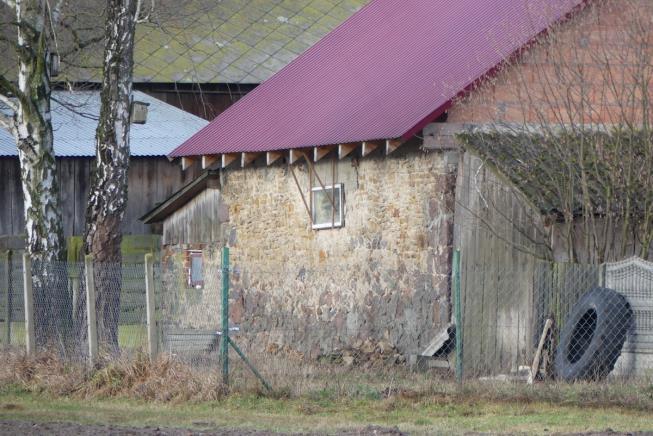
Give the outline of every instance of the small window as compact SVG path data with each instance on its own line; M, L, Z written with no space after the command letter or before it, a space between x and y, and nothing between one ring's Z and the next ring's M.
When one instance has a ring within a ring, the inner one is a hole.
M324 229L344 226L343 205L343 184L337 184L323 187L316 187L312 188L312 210L311 212L313 224L313 229Z
M188 283L190 287L197 288L197 289L202 288L204 284L203 277L203 257L201 251L190 251L189 256Z

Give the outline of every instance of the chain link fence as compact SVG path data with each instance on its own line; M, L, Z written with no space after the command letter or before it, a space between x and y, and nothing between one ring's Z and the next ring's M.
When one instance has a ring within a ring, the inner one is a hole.
M510 265L501 268L476 265L467 268L461 280L462 340L460 355L464 377L503 380L523 380L554 379L569 381L605 379L609 374L613 377L645 377L653 375L652 342L653 327L649 321L653 312L653 264L637 259L626 260L617 264L587 265L546 262L534 260L518 265Z
M598 380L610 377L649 377L653 366L653 266L638 259L604 265L563 264L534 260L504 265L453 265L460 278L452 283L450 271L432 271L415 269L377 270L363 274L348 265L311 269L295 265L267 269L235 264L225 278L220 259L190 255L168 257L163 263L141 263L119 264L59 263L32 266L32 275L46 281L32 283L36 350L55 349L70 359L87 359L92 351L89 333L96 338L100 355L131 356L139 352L165 355L194 367L217 373L225 366L222 357L224 288L228 289L229 335L233 343L229 372L234 383L256 383L252 368L275 387L292 382L307 388L330 382L340 390L377 384L410 385L414 368L425 368L441 379L453 379L456 373L466 380ZM19 348L26 347L23 259L10 256L0 263L0 307L3 344ZM87 305L89 283L95 291L95 333L89 329ZM153 298L148 319L148 289ZM453 309L459 297L460 315Z
M54 350L67 360L82 360L88 358L87 285L87 266L81 262L50 262L45 264L35 261L29 263L29 279L32 303L33 339L35 351ZM96 298L95 313L98 346L102 353L121 355L147 349L145 289L145 272L143 263L131 264L93 264L93 281ZM25 283L25 264L21 256L8 256L4 254L0 259L0 308L2 315L2 345L17 348L24 348L29 337L25 303L26 288Z
M158 350L195 366L217 365L220 359L219 346L221 319L221 304L222 274L221 263L205 259L194 273L195 277L190 276L190 265L180 258L171 259L165 264L155 264L154 275L157 288L156 297L156 313L159 332Z

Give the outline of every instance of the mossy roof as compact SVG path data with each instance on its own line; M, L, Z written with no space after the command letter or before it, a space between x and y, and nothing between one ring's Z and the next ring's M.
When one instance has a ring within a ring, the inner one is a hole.
M151 22L137 25L134 82L222 83L261 83L286 65L362 7L369 0L182 0L178 1L166 0L155 3L158 8L151 17ZM73 81L98 82L101 74L102 41L80 56L82 61L73 63L82 67L61 66L65 69L60 79ZM1 62L0 69L8 70L12 62ZM103 21L103 14L99 13L92 20ZM93 33L102 32L102 25L97 25Z

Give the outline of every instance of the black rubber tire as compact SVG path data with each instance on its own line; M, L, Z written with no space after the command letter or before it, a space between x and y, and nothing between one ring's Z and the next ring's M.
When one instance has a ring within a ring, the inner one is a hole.
M556 351L554 366L557 378L566 381L591 380L597 380L605 378L613 369L620 354L628 332L632 324L633 314L630 305L625 297L613 290L605 288L593 288L585 294L573 308L560 335L560 341Z

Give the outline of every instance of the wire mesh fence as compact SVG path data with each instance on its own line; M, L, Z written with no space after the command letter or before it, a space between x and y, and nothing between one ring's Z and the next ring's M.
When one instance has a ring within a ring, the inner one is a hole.
M313 269L291 264L267 269L243 264L232 265L226 278L218 256L197 258L188 253L151 264L151 278L145 263L113 264L65 262L31 266L33 297L36 349L57 349L66 358L84 360L92 353L88 334L96 336L99 352L109 356L131 356L140 352L157 353L218 375L222 367L224 279L228 279L228 331L232 342L230 368L232 379L252 383L251 367L274 385L293 383L308 388L325 382L349 389L357 383L411 384L411 368L426 368L438 377L453 379L458 367L465 380L600 380L607 376L650 377L653 352L653 269L650 263L635 259L608 265L561 264L536 260L503 265L467 265L460 273L458 294L449 269L437 270L400 268L363 273L352 264ZM0 307L3 344L26 347L23 259L11 257L0 263ZM89 284L95 290L95 334L89 328L87 297ZM148 288L154 301L148 318ZM453 308L460 294L460 316Z
M27 275L22 257L10 256L8 261L0 262L0 305L3 315L2 334L3 346L25 347L29 336L25 302L26 286L24 279L28 277L32 306L33 338L35 351L54 350L66 359L81 360L88 358L87 285L87 265L81 262L29 262ZM101 297L96 299L95 312L100 350L104 352L118 354L131 353L147 346L144 266L140 264L97 264L92 267L94 290Z
M168 263L154 265L154 275L157 288L156 297L156 310L159 333L159 350L190 364L199 366L216 365L219 361L218 347L220 338L222 274L221 265L218 261L204 260L200 266L201 271L195 273L198 279L194 282L190 276L190 266L181 259L170 259Z
M653 309L651 264L633 258L622 263L621 278L615 279L614 264L588 265L557 263L534 260L526 265L509 265L504 268L477 266L467 270L462 293L462 368L465 378L511 379L518 380L556 379L568 381L605 379L609 375L621 377L645 377L653 374L650 341L652 330L647 320ZM634 296L650 296L637 300Z

